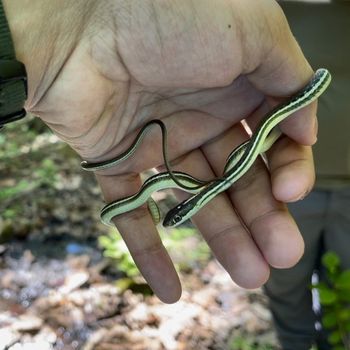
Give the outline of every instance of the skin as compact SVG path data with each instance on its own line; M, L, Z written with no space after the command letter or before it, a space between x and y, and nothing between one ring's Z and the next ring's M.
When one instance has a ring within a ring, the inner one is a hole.
M149 120L157 117L166 123L169 133L169 154L174 170L181 170L203 179L220 176L229 152L248 137L239 121L244 118L253 128L259 118L275 104L304 86L313 73L293 37L284 16L276 2L271 0L170 1L76 0L5 0L4 4L14 41L18 59L25 63L28 73L29 89L26 109L39 117L86 160L95 162L115 157L129 146L140 128ZM303 254L304 245L300 233L285 204L302 198L311 190L314 180L314 173L311 146L317 139L316 104L289 117L281 126L286 136L277 142L268 154L269 171L261 160L225 194L218 196L197 214L193 220L219 261L238 285L247 288L258 288L268 279L270 266L286 268L295 264ZM176 272L147 210L140 208L115 219L115 223L141 272L160 299L168 303L177 301L181 294L181 286ZM152 167L162 168L161 137L156 127L130 160L114 168L95 174L107 202L136 192L141 184L140 173ZM179 199L185 198L183 193L179 193Z

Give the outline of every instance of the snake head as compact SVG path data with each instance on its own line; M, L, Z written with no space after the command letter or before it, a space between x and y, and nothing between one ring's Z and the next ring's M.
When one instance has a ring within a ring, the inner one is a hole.
M184 222L187 218L188 211L188 207L182 203L168 211L163 221L163 226L168 227L174 227Z

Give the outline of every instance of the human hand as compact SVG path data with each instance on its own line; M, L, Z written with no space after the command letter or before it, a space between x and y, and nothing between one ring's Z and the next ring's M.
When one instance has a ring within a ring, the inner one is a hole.
M247 133L238 122L244 118L252 126L273 104L304 86L312 76L312 71L291 34L283 14L275 1L232 0L212 1L105 1L89 0L46 2L42 0L5 0L4 4L14 39L18 59L24 62L28 70L29 92L26 109L37 115L86 160L93 162L114 158L129 146L141 126L154 117L164 120L169 132L169 154L174 170L180 170L202 179L209 179L221 175L227 156L232 149L247 138ZM303 253L303 242L297 227L283 203L301 199L311 188L315 179L310 145L316 141L316 104L293 115L280 126L287 137L279 140L268 154L269 171L261 160L224 195L218 196L197 214L193 219L217 258L236 283L247 288L256 288L268 280L269 266L289 267L296 263ZM141 272L160 299L166 302L174 302L180 297L181 289L179 279L146 208L140 208L114 220ZM140 173L150 168L162 166L161 138L158 130L153 130L132 158L119 166L96 174L107 203L135 192L141 186Z

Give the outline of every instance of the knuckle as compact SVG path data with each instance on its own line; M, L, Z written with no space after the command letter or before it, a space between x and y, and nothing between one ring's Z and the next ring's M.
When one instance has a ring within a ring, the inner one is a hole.
M238 231L242 231L243 227L241 223L237 223L235 224L229 225L220 229L221 230L214 231L208 239L207 237L207 242L209 246L217 245L216 244L216 242L218 242L222 241L222 238L228 235L230 235Z
M144 247L133 250L130 250L130 252L135 259L137 259L137 258L154 254L165 249L161 241L159 240L157 241L152 243Z
M258 226L261 222L262 221L275 216L285 215L286 213L286 209L282 208L273 208L271 209L266 211L259 215L255 217L248 223L247 224L248 227L250 232L253 232L256 227L257 224Z

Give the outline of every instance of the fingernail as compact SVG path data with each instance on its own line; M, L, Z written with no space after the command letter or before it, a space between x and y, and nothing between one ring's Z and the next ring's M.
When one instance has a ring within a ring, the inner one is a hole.
M311 191L311 189L306 190L303 194L302 194L298 197L297 201L299 201L305 199L305 197L307 197Z

